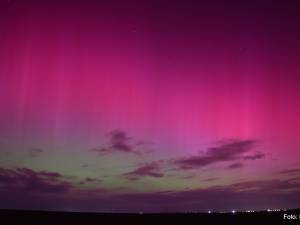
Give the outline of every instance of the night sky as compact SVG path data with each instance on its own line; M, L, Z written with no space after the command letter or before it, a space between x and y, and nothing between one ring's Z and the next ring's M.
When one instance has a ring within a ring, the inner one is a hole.
M162 212L251 210L300 207L300 5L295 1L196 1L163 1L19 0L1 0L0 5L0 208L106 212Z

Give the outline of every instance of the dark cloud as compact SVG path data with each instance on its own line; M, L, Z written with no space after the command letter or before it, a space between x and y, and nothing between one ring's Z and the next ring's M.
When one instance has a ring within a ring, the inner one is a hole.
M298 183L300 181L300 177L296 177L288 179L289 182L297 181Z
M72 187L71 183L62 180L63 176L61 174L53 172L41 171L36 172L30 169L24 168L8 169L0 168L0 188L3 192L3 190L7 190L20 192L35 193L54 193L56 194L68 192Z
M223 142L221 143L217 146L208 148L205 154L200 155L196 156L192 156L187 158L183 158L178 160L175 160L174 163L180 167L182 169L188 169L199 168L213 164L222 162L233 161L239 159L242 155L243 154L250 151L254 146L256 142L257 141L251 140L235 140L233 141Z
M102 180L100 179L94 178L90 178L88 177L83 180L78 183L82 185L93 183L94 184L102 182Z
M98 184L103 181L100 179L87 177L82 179L78 179L77 177L64 176L61 174L56 172L42 171L36 171L26 168L18 168L12 169L0 168L0 191L7 192L11 194L24 193L31 195L38 194L46 194L59 195L73 193L75 192L80 193L86 193L86 189L81 189L74 184L90 184L88 183ZM100 189L100 188L93 190L88 190L91 192ZM70 178L72 181L71 183Z
M206 178L208 179L203 179L202 182L209 182L218 180L221 178Z
M261 153L256 153L256 154L243 157L244 160L256 160L260 159L265 158L265 154Z
M111 146L110 147L115 150L117 151L126 152L132 152L134 151L132 146L131 145L130 140L131 142L131 138L127 136L127 135L124 131L118 130L114 130L108 134L110 138L110 142Z
M100 180L93 178L92 178L86 178L85 181L88 182L96 182Z
M234 163L230 165L226 168L229 169L235 169L240 168L244 166L244 164L240 163Z
M29 156L34 158L38 156L44 152L44 150L40 148L32 148L31 150L30 148L29 155Z
M275 193L296 190L300 191L300 180L298 179L289 179L285 180L274 179L270 180L259 180L255 181L241 182L230 186L228 187L236 191L245 191L264 192L270 192Z
M141 177L146 177L146 176L159 178L164 176L164 174L160 171L160 167L158 163L154 162L141 166L134 170L130 172L129 172L122 175L127 179L132 180L137 180L143 178Z
M88 177L87 179L86 177L84 181L87 183L90 183L101 182L101 180L96 178L91 178Z
M284 170L277 172L280 174L291 174L300 172L300 169L287 169L289 170Z
M90 149L90 151L100 153L98 154L103 154L115 152L132 153L138 155L142 154L143 153L149 153L153 151L151 150L152 151L147 150L147 146L151 145L151 142L141 141L136 142L123 131L121 130L115 130L108 133L107 136L109 138L108 143L106 145ZM146 149L140 149L142 148L140 147L144 148Z

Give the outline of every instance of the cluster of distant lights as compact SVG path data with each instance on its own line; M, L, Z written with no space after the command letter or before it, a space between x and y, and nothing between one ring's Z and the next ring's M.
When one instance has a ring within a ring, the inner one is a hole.
M209 214L214 213L228 213L226 212L217 212L209 210L207 213ZM234 214L238 211L235 210L232 210L231 213ZM245 212L253 212L255 211L248 210Z
M254 210L250 210L240 211L232 210L231 213L233 214L238 213L236 212L242 213L246 212L247 213L262 212L263 210L256 211ZM264 211L271 212L276 212L285 211L288 209L268 209ZM209 210L207 213L209 214L214 213L229 213L227 212L221 212L213 211Z
M241 211L232 210L228 212L229 211L216 211L208 210L207 212L208 214L217 213L230 213L234 214L239 213L248 213L263 212L267 211L268 212L274 212L287 211L287 209L268 209L264 210L256 210L258 211L252 210L244 210L246 211L240 210ZM202 213L200 212L190 211L188 212L184 212L187 213ZM142 215L143 214L145 213L143 211L139 211L141 212L137 212Z

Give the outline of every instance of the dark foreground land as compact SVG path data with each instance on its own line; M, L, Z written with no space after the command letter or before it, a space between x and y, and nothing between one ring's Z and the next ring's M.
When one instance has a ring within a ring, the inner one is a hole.
M232 224L230 225L239 224L300 224L300 212L299 208L294 210L291 210L275 212L260 212L246 213L238 212L234 214L232 213L213 213L209 214L203 213L191 213L169 214L124 214L102 213L87 213L65 212L54 212L32 211L4 210L0 210L0 224L7 225L25 224L36 225L75 225L82 224L86 225L107 224L107 225L114 224L130 225L139 224L139 225L146 224L150 224L155 225L160 224L169 225L182 224L186 225L199 224ZM298 217L295 219L284 219L284 214L291 215Z

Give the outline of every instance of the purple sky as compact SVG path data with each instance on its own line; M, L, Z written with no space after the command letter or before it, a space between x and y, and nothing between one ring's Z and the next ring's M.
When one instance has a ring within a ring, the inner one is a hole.
M202 211L215 210L247 210L300 207L300 78L300 6L293 1L209 1L201 3L194 1L110 1L2 0L0 6L0 208L76 211L171 212L194 210Z

